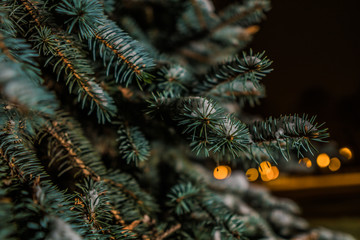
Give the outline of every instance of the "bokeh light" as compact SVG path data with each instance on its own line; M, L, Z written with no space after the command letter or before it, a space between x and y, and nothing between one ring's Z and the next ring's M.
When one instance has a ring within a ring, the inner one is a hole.
M346 147L344 147L340 149L339 152L341 155L348 159L348 160L352 158L352 153L350 149Z
M330 163L329 166L328 166L331 171L335 171L339 170L341 166L341 162L340 161L337 157L334 157L330 159Z
M271 166L270 162L266 161L265 161L261 163L259 167L259 171L261 175L261 179L266 182L268 181L275 180L279 175L279 171L277 167L275 166Z
M269 176L267 174L263 174L262 173L261 178L264 182L266 182L271 180Z
M251 168L246 171L246 175L249 181L256 181L258 179L259 175L259 174L256 168Z
M228 178L231 174L231 168L229 166L221 165L215 168L213 173L214 177L215 178L219 180L222 180Z
M273 180L277 179L279 175L279 171L277 167L276 166L272 166L271 168L272 176L271 180Z
M330 163L330 158L326 153L322 153L318 155L317 159L317 163L319 167L323 168L327 167Z
M263 181L267 181L274 180L279 177L279 171L277 167L276 166L272 166L270 169L270 171L266 174L262 174L261 177Z
M271 172L271 165L269 161L264 161L261 163L260 164L259 168L258 168L261 175L264 175L269 174L270 170Z
M312 163L310 159L305 157L305 158L299 160L299 164L303 164L304 165L308 168L310 168L312 165Z

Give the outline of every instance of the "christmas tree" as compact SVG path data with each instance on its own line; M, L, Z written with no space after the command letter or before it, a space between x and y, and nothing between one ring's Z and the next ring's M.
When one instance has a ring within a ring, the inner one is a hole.
M0 94L1 98L0 169L0 239L7 239L190 239L354 239L348 235L324 229L311 229L305 220L299 217L299 209L295 203L273 197L266 190L249 185L244 172L251 167L259 167L262 172L270 171L280 161L291 161L291 156L300 157L315 150L312 143L326 141L328 131L312 117L301 115L270 117L264 120L256 119L243 111L244 106L257 104L266 95L262 81L272 71L271 62L262 51L258 52L245 48L258 29L258 25L270 8L270 2L266 0L235 1L230 5L216 10L211 0L60 0L2 0L0 7Z

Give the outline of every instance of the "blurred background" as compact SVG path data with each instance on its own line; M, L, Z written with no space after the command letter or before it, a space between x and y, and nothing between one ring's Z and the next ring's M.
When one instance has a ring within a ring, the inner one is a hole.
M351 151L351 156L341 156L341 167L335 171L331 171L328 167L320 168L316 163L317 154L312 158L312 170L308 173L290 173L282 175L280 169L280 177L276 180L269 182L255 182L267 185L275 195L294 199L303 208L303 216L314 226L322 226L351 233L360 239L360 115L360 63L359 58L360 52L358 8L360 10L360 2L355 0L340 1L330 0L316 0L279 1L273 0L272 9L267 15L267 19L260 24L260 31L256 34L250 47L257 51L266 50L266 55L274 61L273 66L274 70L264 81L267 91L267 98L263 100L261 105L254 108L248 108L247 111L264 116L277 116L281 114L304 113L311 115L317 115L318 122L325 122L329 129L331 143L320 146L320 153L327 153L330 157L339 156L339 149L346 147ZM213 1L220 8L230 1Z

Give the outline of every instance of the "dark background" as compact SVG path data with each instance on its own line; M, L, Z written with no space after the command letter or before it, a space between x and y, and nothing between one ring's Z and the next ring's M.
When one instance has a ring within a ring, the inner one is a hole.
M274 71L264 80L267 90L267 98L263 100L262 105L253 110L266 116L295 113L307 113L311 115L317 115L318 122L326 122L332 139L338 142L339 147L346 146L353 150L354 156L353 165L359 166L358 160L360 149L360 116L359 111L360 103L360 62L358 58L360 52L359 31L359 16L360 2L355 0L338 1L320 0L313 1L308 0L296 1L272 1L272 10L267 13L267 19L260 25L261 29L255 36L250 46L256 51L266 50L267 56L274 61L273 65Z

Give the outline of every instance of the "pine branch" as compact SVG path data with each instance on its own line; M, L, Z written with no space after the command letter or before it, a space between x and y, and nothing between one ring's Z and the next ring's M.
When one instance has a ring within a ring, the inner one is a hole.
M137 166L148 159L150 155L150 148L149 143L141 132L138 127L131 127L127 125L129 124L124 123L120 123L118 131L118 136L117 141L119 144L119 151L122 157L124 157L127 163L128 164L133 163Z
M191 182L186 183L188 184L180 184L173 186L167 196L169 199L169 205L174 207L175 212L177 215L181 215L186 214L193 211L195 208L195 203L196 203L195 199L199 196L200 191L201 190L191 184Z
M79 185L80 191L77 195L77 197L75 200L75 209L80 212L84 215L85 223L88 227L90 233L97 235L107 238L111 238L111 234L109 231L107 222L110 220L110 208L108 204L105 203L109 201L108 200L105 191L100 182L94 182L90 179L86 180L83 185Z
M176 98L168 98L161 96L161 98L154 97L154 101L150 101L150 109L149 113L158 112L161 114L169 114L171 119L177 122L179 126L184 126L183 133L188 135L192 149L198 155L203 152L207 156L216 154L223 156L230 154L234 157L239 156L241 152L246 151L248 142L248 132L245 125L231 115L227 114L225 110L218 106L213 101L198 97Z
M103 24L103 5L97 0L62 0L60 4L57 6L56 11L61 14L69 16L69 19L64 24L68 24L68 33L72 33L75 27L76 27L79 34L80 38L88 39L94 37L95 35L94 29L99 25Z
M13 174L17 176L22 181L28 181L28 180L38 176L43 177L46 175L44 169L32 148L32 144L29 140L30 136L34 135L32 127L30 124L27 125L25 120L21 116L15 108L8 105L2 105L0 109L1 120L0 141L0 150L1 156L6 162L11 169Z
M66 15L73 16L67 21L72 21L69 27L69 32L71 32L75 24L78 26L80 36L89 40L89 46L93 53L94 61L96 57L96 51L98 50L101 58L103 58L104 66L107 66L107 75L111 74L109 69L114 68L114 75L117 82L125 83L126 86L132 82L134 77L141 89L141 81L150 82L152 77L149 73L145 72L154 66L153 60L148 55L142 47L126 33L104 15L100 3L96 0L89 1L77 0L70 0L68 1L63 1L56 10L59 12Z
M0 28L1 30L6 32L6 34L12 37L14 37L16 34L16 29L14 25L10 19L9 20L9 16L11 13L11 8L4 3L2 2L0 5Z
M221 20L220 24L219 24L210 31L214 33L225 27L233 24L248 25L252 23L256 23L260 21L264 16L264 11L268 11L270 8L270 2L267 0L248 0L242 5L237 5L235 4L231 5L224 11L220 14Z
M100 181L100 176L106 172L100 161L99 156L91 149L93 148L89 141L85 138L79 125L65 113L58 112L56 120L49 120L43 131L39 133L38 141L42 141L46 138L51 138L47 141L56 141L51 146L52 149L59 148L65 151L67 157L66 159L62 158L57 159L57 155L49 156L52 158L49 164L57 160L64 161L59 167L67 167L58 173L61 174L74 168L85 177L91 177L95 181Z
M173 226L166 231L156 238L156 240L162 240L166 238L176 231L180 229L181 228L181 224L179 223L177 223L177 224Z
M41 77L41 72L39 68L39 64L34 60L38 55L31 47L30 45L26 43L24 39L18 38L14 38L11 33L11 31L4 30L0 29L0 49L2 53L0 56L0 62L9 62L16 63L18 69L19 69L32 81L37 84L42 84L43 80Z
M214 89L207 93L208 95L213 97L219 101L226 101L231 102L235 100L239 102L240 106L244 106L248 102L252 107L260 102L260 99L265 97L265 89L264 85L260 84L255 84L250 81L243 82L237 81L233 81L233 82L222 84Z
M253 123L248 126L252 141L251 142L251 148L255 147L255 148L259 147L265 150L267 155L268 155L274 160L271 149L274 149L280 152L285 159L290 159L289 150L293 148L297 151L298 156L304 157L303 152L309 152L312 154L317 149L313 146L312 141L325 142L325 140L329 135L326 129L320 129L324 124L315 123L315 116L310 118L306 115L301 116L297 115L292 116L283 116L279 118L269 118L262 122L258 121Z
M54 65L53 71L57 73L57 80L64 72L66 84L69 85L70 92L72 92L73 86L76 83L78 99L82 104L83 109L87 102L89 102L89 114L96 109L99 122L104 123L106 120L110 122L110 117L115 115L117 108L114 106L112 98L95 82L93 71L90 66L91 65L84 55L83 52L72 44L73 39L62 34L54 34L53 31L59 31L59 29L55 30L48 27L47 28L46 19L38 19L37 16L45 16L48 14L45 10L46 4L41 1L34 4L29 0L22 0L22 3L26 12L31 15L35 22L35 25L30 28L29 32L32 32L30 39L42 55L48 56L46 64L50 62Z
M183 215L190 212L195 213L201 211L207 214L209 218L207 221L211 221L211 225L213 228L212 236L214 234L214 230L220 230L222 238L227 239L246 239L243 235L243 222L239 219L225 207L219 199L215 196L202 187L198 187L189 181L189 182L177 184L170 189L170 193L166 196L169 198L168 204L173 207L177 215ZM187 221L185 217L184 221Z
M205 94L215 90L223 84L233 82L239 82L244 84L248 81L252 82L255 86L259 86L259 81L269 73L273 70L268 67L273 63L264 56L265 53L258 53L254 55L253 54L252 50L250 50L249 54L242 52L242 59L237 56L232 60L219 65L215 68L210 71L195 88L195 92Z
M152 77L149 73L145 72L154 66L153 61L139 44L129 36L113 22L110 20L104 20L104 24L95 28L95 38L89 40L89 47L93 51L94 61L96 56L96 50L99 49L100 58L103 58L104 62L107 66L107 74L109 74L112 67L114 68L114 76L117 82L125 83L126 86L130 84L135 77L137 82L141 89L141 81L147 83L151 82Z
M31 0L20 0L22 5L23 5L26 10L30 15L34 22L35 22L37 26L41 26L44 19L41 18L42 14L40 14L39 9L39 4L40 6L44 4L43 1L39 0L41 1L34 2Z
M65 236L72 236L72 239L80 239L80 236L73 229L81 232L81 227L77 224L77 216L69 212L69 202L62 197L64 196L53 187L51 182L47 181L48 175L35 153L33 149L33 144L30 140L34 134L30 126L22 125L24 120L15 108L2 108L1 116L8 116L8 122L2 121L2 129L0 132L0 148L1 164L7 164L12 177L14 178L10 184L15 183L14 189L8 188L8 194L12 196L16 196L17 206L12 213L19 224L23 221L33 230L30 235L26 232L29 228L23 228L14 234L22 238L27 235L28 237L34 235L33 239L39 239L44 237L44 228L46 228L50 236L53 232L52 228L55 220L57 224L57 228L61 228L61 225L68 229L67 234L61 233ZM61 218L66 219L66 222L60 219ZM18 192L13 194L13 190ZM43 223L36 222L38 220ZM39 183L42 179L42 184Z
M191 33L195 34L201 32L207 31L209 28L214 26L214 22L218 19L215 17L214 8L211 1L205 0L201 1L193 0L184 3L185 7L185 10L182 15L179 19L177 23L177 28L179 32L185 35L190 35Z
M89 114L96 110L97 115L99 122L103 123L106 121L110 121L110 117L115 115L117 110L111 97L95 82L94 73L89 62L79 49L74 46L69 38L62 40L60 36L56 34L54 34L52 30L46 27L42 27L37 29L37 34L32 36L32 40L35 44L35 47L46 56L49 56L45 65L51 62L53 66L53 71L57 73L57 79L59 79L62 74L64 74L65 82L69 87L69 91L72 92L74 84L76 84L77 93L79 102L81 102L83 109L85 106L85 102L90 101Z
M144 214L152 215L153 213L158 211L158 206L153 198L148 194L142 190L138 184L133 178L128 175L124 173L120 173L117 171L109 171L105 176L103 180L107 185L109 190L116 194L123 193L126 198L132 203L130 204L138 210L133 211L134 216L138 216L137 219ZM128 212L128 218L132 215Z

